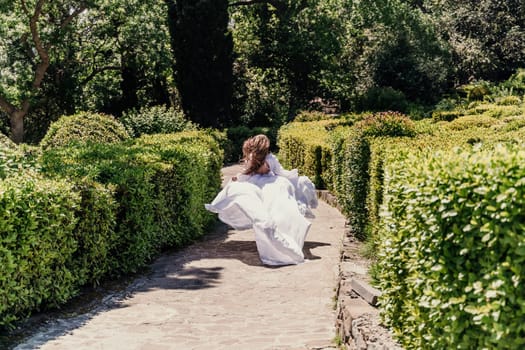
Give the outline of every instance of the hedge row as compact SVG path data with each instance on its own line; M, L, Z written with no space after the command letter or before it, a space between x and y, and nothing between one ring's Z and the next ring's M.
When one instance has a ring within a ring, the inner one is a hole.
M370 130L385 130L386 125L364 128L371 120L357 123L352 127L327 129L322 122L309 122L302 126L294 124L282 129L280 135L292 139L281 143L281 153L300 158L296 153L309 152L327 144L332 164L319 171L313 164L297 161L295 166L311 166L310 170L302 169L304 173L323 174L333 182L326 185L337 194L338 200L352 224L354 233L368 235L379 246L377 270L384 297L381 299L385 323L393 328L406 348L436 349L463 348L521 348L525 346L525 319L524 298L519 287L525 273L521 267L525 258L524 214L525 194L525 147L525 116L495 118L485 115L460 117L451 122L420 121L415 124L403 123L409 132L398 133L399 127L386 128L397 131L391 134L379 132L371 134ZM305 138L311 145L304 149ZM457 146L464 150L458 154ZM502 142L507 148L500 149Z
M278 135L279 159L284 168L298 168L313 181L315 185L318 189L331 188L333 182L331 179L331 157L332 153L329 142L329 130L333 129L339 124L339 120L319 120L321 121L301 122L294 122L287 124L280 129Z
M318 121L302 122L293 122L280 129L278 142L280 150L279 157L285 167L297 168L312 179L318 189L327 188L336 194L340 207L350 223L351 228L354 234L361 239L365 239L369 220L368 198L370 177L369 166L371 161L370 142L374 137L389 136L412 136L417 133L416 126L409 118L397 112L382 112L373 114L353 115L347 118L335 119L322 119Z
M115 215L117 219L115 228L116 242L109 252L111 257L110 271L126 273L132 272L146 264L157 251L163 247L187 243L202 233L205 226L213 220L213 216L204 209L203 204L211 200L220 186L220 170L222 163L222 153L213 137L202 132L195 131L176 134L146 135L132 141L115 144L87 144L45 151L41 160L44 173L60 178L66 176L75 182L79 179L86 179L105 185L114 186L115 196L118 206Z
M0 326L7 325L41 307L61 304L75 294L80 286L87 283L94 283L107 276L135 271L144 266L163 248L180 246L195 239L204 233L207 225L214 221L214 216L204 209L204 204L212 200L220 186L220 169L222 165L222 152L217 141L218 134L204 131L194 131L175 134L149 135L133 140L110 144L84 143L44 150L39 160L41 170L0 181L1 220L0 260Z
M79 219L74 214L80 204L80 196L73 190L72 185L65 181L55 181L19 176L0 181L0 229L2 233L0 237L0 325L8 324L20 316L24 316L43 304L56 305L64 302L75 294L75 278L69 265L72 255L78 246L74 238L74 229Z
M394 329L402 344L407 348L430 349L486 349L490 348L515 349L525 347L525 298L520 287L525 275L525 239L523 223L525 216L525 147L508 146L481 151L465 151L425 152L423 156L412 153L405 156L391 153L385 169L385 201L381 218L380 273L380 286L383 292L381 300L385 322Z

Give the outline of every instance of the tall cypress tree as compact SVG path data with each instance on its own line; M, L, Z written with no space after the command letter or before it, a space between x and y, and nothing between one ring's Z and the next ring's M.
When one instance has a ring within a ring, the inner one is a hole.
M231 116L233 43L231 34L228 28L228 0L166 0L168 4L168 11L173 54L175 59L175 81L180 95L182 107L188 118L204 127L220 127L229 125Z

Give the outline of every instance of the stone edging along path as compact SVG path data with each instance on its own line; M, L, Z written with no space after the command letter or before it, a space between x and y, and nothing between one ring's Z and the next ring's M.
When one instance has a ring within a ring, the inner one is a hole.
M380 291L370 286L368 271L370 261L362 256L360 251L363 244L353 237L349 228L345 226L339 268L339 278L337 290L336 323L336 332L340 348L350 350L368 350L372 349L383 350L401 350L402 348L393 338L392 333L386 328L381 323L377 306L377 298L380 294ZM336 198L327 191L318 191L318 197L334 207L338 207Z

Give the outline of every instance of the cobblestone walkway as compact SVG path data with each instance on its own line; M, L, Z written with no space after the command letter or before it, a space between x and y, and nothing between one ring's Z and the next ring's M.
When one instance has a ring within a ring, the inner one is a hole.
M344 232L344 217L336 210L320 200L319 207L314 210L315 217L305 243L304 252L308 261L299 265L273 268L264 266L259 261L252 230L237 231L221 226L203 240L178 252L160 257L151 267L152 272L134 281L126 290L126 297L99 310L72 318L58 320L54 326L35 335L17 349L154 349L250 350L265 349L334 349L335 319L334 300L338 278L341 243ZM223 170L226 178L239 169L234 166Z

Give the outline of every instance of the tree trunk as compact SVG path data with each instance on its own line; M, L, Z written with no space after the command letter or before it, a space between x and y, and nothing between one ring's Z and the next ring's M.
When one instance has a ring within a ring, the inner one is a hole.
M10 114L11 137L12 141L18 144L22 143L24 138L24 117L27 112L23 110L17 110Z

